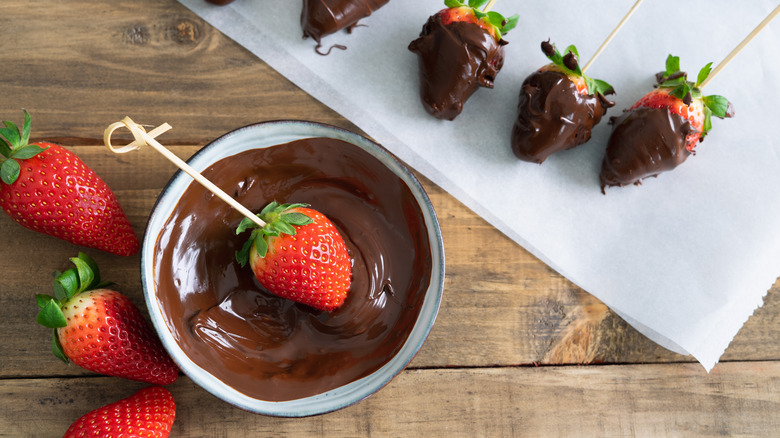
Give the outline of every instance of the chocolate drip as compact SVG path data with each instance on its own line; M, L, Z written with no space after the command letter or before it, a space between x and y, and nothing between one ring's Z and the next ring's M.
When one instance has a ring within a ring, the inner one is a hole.
M419 38L410 43L409 50L418 54L419 64L420 94L423 105L427 112L439 119L453 120L462 110L464 102L480 87L492 88L496 76L503 65L505 40L497 42L491 34L476 24L464 22L454 22L445 26L438 15L431 16L423 27Z
M615 126L609 140L600 175L602 193L607 186L622 186L630 184L640 184L642 179L673 169L687 159L687 157L693 153L686 148L686 137L695 131L688 121L664 108L643 108L625 112L620 117L609 120Z
M205 0L208 2L217 5L226 5L232 2L234 0Z
M204 176L230 193L251 210L258 211L271 200L308 203L331 219L339 229L353 258L353 282L344 305L332 312L319 311L273 295L263 290L248 267L240 267L233 256L248 236L234 234L242 216L194 182L186 190L156 240L154 267L159 306L175 339L192 361L238 391L261 400L280 401L315 395L364 377L387 363L402 346L413 327L430 281L432 259L424 220L412 194L404 182L363 149L338 140L318 138L302 140L265 149L250 150L218 161L203 172Z
M389 2L389 0L303 0L303 4L301 16L301 23L304 38L312 37L318 44L318 48L322 37L329 35L346 28L353 29L359 20L369 16L375 11Z
M576 86L563 72L549 71L536 71L524 80L519 95L518 116L513 127L511 140L513 152L519 159L530 162L541 163L550 155L559 151L573 148L588 141L591 136L591 130L614 103L607 100L601 95L583 95L578 92Z

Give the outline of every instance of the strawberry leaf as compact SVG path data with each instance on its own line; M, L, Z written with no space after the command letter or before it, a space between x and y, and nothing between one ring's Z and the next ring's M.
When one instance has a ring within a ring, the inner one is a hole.
M699 87L699 85L703 83L709 75L711 71L712 62L710 62L701 69L698 74L697 79L695 86L695 87Z
M26 110L23 110L24 114L24 120L23 127L21 135L21 145L28 145L31 129L31 118L29 114Z
M36 321L40 324L48 328L54 328L65 327L67 323L59 304L56 300L52 299L40 310L37 316Z
M36 294L36 300L37 304L40 309L44 308L50 301L55 301L57 300L53 297L48 295L42 294Z
M14 158L21 160L31 158L48 149L37 145L28 145L16 149L12 151L11 156Z
M447 7L452 8L466 6L465 4L458 0L445 0L444 2Z
M280 205L280 204L275 201L272 201L272 202L265 206L261 211L259 215L261 217L277 209Z
M254 221L247 217L244 217L240 223L239 224L236 230L236 234L239 234L250 228L256 227L256 225Z
M711 118L712 112L709 108L705 106L703 110L704 116L704 120L701 137L699 138L704 138L711 129L712 127Z
M264 257L267 253L268 249L268 245L265 239L265 235L262 233L258 233L256 237L252 239L254 248L260 257Z
M60 292L64 294L61 298L55 285L55 294L60 301L64 298L69 299L76 295L79 290L79 279L78 272L75 268L71 268L62 273L55 279L55 283L59 284L62 289Z
M302 213L295 212L291 213L287 213L280 216L281 219L288 224L301 226L306 225L313 223L313 219Z
M665 77L667 77L679 71L680 71L680 58L676 56L669 54L666 61L666 72Z
M0 127L0 134L8 141L12 148L18 147L21 143L21 135L16 125L9 121L4 121L5 128Z
M516 14L515 15L508 17L500 28L501 33L504 34L510 31L515 28L519 21L519 16L520 15Z
M10 157L11 153L12 152L10 147L6 141L1 137L0 138L0 154L2 154L5 158Z
M97 264L90 256L85 253L79 251L78 258L87 264L87 265L93 274L93 280L90 284L90 289L96 288L96 285L100 283L100 272Z
M283 220L278 220L273 223L273 227L280 233L291 235L295 235L297 233L294 227Z
M11 158L4 160L0 166L0 179L5 183L10 185L14 183L17 179L19 175L21 169L19 163L14 159Z
M52 353L68 365L69 361L65 354L57 335L57 331L55 330L53 331L52 348Z
M469 7L476 8L480 8L489 0L469 0L468 5Z
M251 247L258 232L255 228L250 236L250 238L246 240L241 249L241 250L237 251L235 255L237 262L243 267L246 265L249 259L249 252Z
M703 97L703 102L706 108L710 110L715 117L723 118L733 116L729 114L730 102L725 97L718 95L711 95Z
M78 257L70 258L71 261L76 267L78 278L79 285L76 293L79 293L89 289L95 279L94 274L91 269L88 263ZM69 296L70 299L73 296Z

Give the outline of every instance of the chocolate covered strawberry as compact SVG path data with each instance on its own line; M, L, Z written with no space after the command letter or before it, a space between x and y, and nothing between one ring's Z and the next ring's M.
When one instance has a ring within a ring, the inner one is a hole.
M0 128L0 207L14 220L26 228L53 236L75 244L95 248L118 255L131 256L139 250L139 242L126 216L113 193L104 181L73 153L59 145L46 142L29 143L31 122L29 114L25 110L23 130L19 130L15 124L5 121L5 126Z
M302 10L300 19L304 38L310 37L315 40L319 50L321 38L346 28L350 30L357 25L358 21L369 16L378 9L387 4L389 0L303 0ZM344 46L335 46L342 48Z
M80 252L78 257L70 258L75 267L58 274L54 283L54 296L40 295L36 296L40 310L37 319L38 323L54 330L52 352L66 363L70 361L81 367L97 373L160 385L172 384L177 378L178 369L164 349L159 339L149 326L138 308L125 296L109 288L107 283L101 283L98 267L90 257Z
M519 159L540 164L550 155L559 151L573 148L588 141L593 127L599 123L602 117L614 103L604 97L615 92L607 82L585 76L580 68L577 49L572 45L568 47L563 56L549 40L541 43L543 52L552 62L533 73L524 80L519 94L518 115L513 127L511 139L512 150Z
M259 228L246 217L237 228L237 234L252 228L252 233L244 246L236 255L237 260L243 267L248 262L261 285L275 295L322 310L331 311L341 306L346 298L351 282L351 260L344 241L336 228L328 218L303 204L280 204L272 202L262 210L258 217L266 223L265 227Z
M711 72L711 63L700 70L695 83L687 80L686 72L680 71L679 58L669 54L666 63L666 70L657 75L657 88L644 96L621 116L610 121L614 126L609 140L600 175L602 191L608 186L621 186L631 184L640 184L641 180L675 168L695 152L695 147L707 134L711 128L711 119L713 115L720 118L733 117L734 111L730 102L724 97L717 95L704 96L699 87Z
M410 51L417 53L419 64L420 94L423 106L427 112L439 119L452 120L460 114L466 101L480 87L493 88L495 79L504 62L504 45L508 44L502 35L515 27L518 20L517 14L507 19L497 12L491 11L486 13L479 10L488 0L471 0L466 4L458 0L445 0L446 8L431 16L423 27L419 37L410 43L408 47Z
M173 396L167 389L160 387L148 387L140 390L133 395L129 397L89 412L74 422L64 434L64 438L96 437L107 438L165 438L169 436L175 418L176 408Z

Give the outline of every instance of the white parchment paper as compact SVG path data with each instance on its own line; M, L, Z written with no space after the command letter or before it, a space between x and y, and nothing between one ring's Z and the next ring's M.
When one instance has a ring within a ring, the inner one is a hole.
M517 95L524 77L547 62L538 46L549 37L560 49L575 43L585 63L633 4L634 0L558 0L542 1L500 0L494 9L506 15L520 14L519 26L507 35L506 60L493 90L478 90L454 122L436 120L423 111L419 99L417 57L406 49L429 16L444 7L440 0L392 0L350 33L343 32L324 38L323 45L343 44L349 48L323 57L314 52L314 41L301 39L300 1L239 0L220 8L199 0L179 0L189 8L319 100L331 107L575 284L602 300L641 332L662 345L680 353L690 353L709 371L780 274L780 141L777 137L777 103L780 99L780 51L780 20L767 27L705 90L705 94L723 94L735 104L736 119L713 121L714 129L691 158L674 171L645 181L642 185L600 191L598 176L610 128L605 120L595 128L590 143L552 156L542 166L518 161L510 150L510 131L516 115ZM681 65L693 79L704 64L721 61L776 5L768 0L737 2L722 0L646 0L588 71L588 75L608 81L617 89L616 106L607 115L617 115L650 89L669 52L681 57Z

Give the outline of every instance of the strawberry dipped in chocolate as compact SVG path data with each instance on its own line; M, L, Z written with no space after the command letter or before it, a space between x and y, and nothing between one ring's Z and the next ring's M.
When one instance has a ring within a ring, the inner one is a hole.
M343 305L350 287L352 273L351 260L344 241L337 229L327 217L303 204L281 204L271 201L258 216L267 226L260 228L248 218L244 218L236 230L236 235L252 228L252 233L240 251L236 252L236 259L243 267L248 262L257 279L263 287L273 294L321 310L332 311Z
M708 133L711 128L711 117L728 118L735 116L733 106L725 97L717 95L704 96L699 87L707 78L711 70L711 62L701 69L695 83L688 80L685 72L680 71L679 57L669 55L666 62L666 70L656 74L657 83L656 88L644 96L619 117L610 119L613 129L609 139L600 174L602 193L607 186L622 186L632 184L640 184L642 179L674 169L695 152L695 147Z
M300 20L304 38L312 38L317 44L317 51L321 46L321 39L326 36L337 32L343 29L350 31L358 25L358 21L369 16L378 9L387 4L390 0L303 0L301 16ZM342 45L334 47L344 48Z
M518 115L512 130L511 143L514 154L521 160L541 164L548 156L559 151L573 148L588 141L594 126L598 124L608 108L615 105L604 96L615 92L607 82L585 76L580 68L577 49L572 45L567 48L563 56L549 40L541 43L541 50L552 62L531 74L524 80L519 94Z
M479 10L488 0L470 0L467 4L459 0L445 0L446 8L431 16L424 25L419 37L409 44L408 49L417 54L419 63L420 97L425 110L438 119L453 120L460 114L466 101L480 87L493 88L495 79L504 62L504 47L508 42L502 38L504 34L515 27L518 21L518 15L507 18L496 12L492 11L486 13Z

